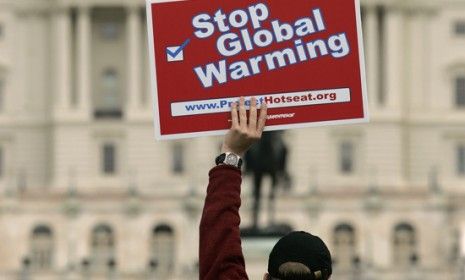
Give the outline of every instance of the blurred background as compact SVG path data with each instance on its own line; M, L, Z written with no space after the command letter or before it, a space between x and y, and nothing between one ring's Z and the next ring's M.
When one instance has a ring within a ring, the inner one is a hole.
M207 173L219 151L221 137L159 142L154 141L144 5L143 0L0 0L0 279L116 279L127 280L150 279L198 279L198 228L207 182ZM257 223L265 227L270 220L320 235L328 244L334 257L335 280L443 280L465 279L465 0L362 0L362 11L371 121L368 125L337 126L287 131L280 135L282 145L287 147L287 188L276 188L275 215L268 211L271 180L266 176L262 185L263 204ZM243 243L250 279L262 279L269 251L276 240L272 238L243 239ZM252 225L252 176L246 174L243 187L242 226Z

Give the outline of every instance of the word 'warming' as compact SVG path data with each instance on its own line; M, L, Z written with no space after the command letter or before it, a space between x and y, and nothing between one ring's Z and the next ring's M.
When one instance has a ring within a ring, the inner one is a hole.
M301 18L292 23L281 22L277 19L270 21L270 29L263 28L263 24L270 17L270 10L265 4L259 3L244 10L240 9L234 10L228 15L219 10L213 16L203 13L194 17L192 23L195 30L194 35L200 39L210 38L217 31L222 34L217 39L216 46L219 53L224 57L231 57L246 51L251 51L257 48L264 48L276 44L292 41L292 47L286 48L250 58L245 61L238 61L229 64L226 59L221 60L216 63L212 63L194 68L195 73L204 87L212 87L215 81L219 84L227 83L228 79L237 80L261 73L264 67L269 71L294 64L316 59L322 56L330 55L335 58L341 58L347 56L350 52L349 42L345 33L339 33L331 35L327 38L304 41L304 37L325 31L327 28L322 11L317 8L312 10L310 16Z

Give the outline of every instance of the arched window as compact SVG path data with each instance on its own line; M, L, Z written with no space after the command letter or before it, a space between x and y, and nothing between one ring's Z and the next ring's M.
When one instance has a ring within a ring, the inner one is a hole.
M337 225L334 229L333 235L334 249L334 257L335 263L339 269L346 269L351 268L357 265L359 261L356 252L356 236L354 227L349 224L344 223Z
M103 224L95 226L92 232L91 243L92 251L92 255L90 263L93 268L109 268L115 261L114 255L115 253L115 240L114 233L112 229L109 225Z
M50 269L52 265L53 253L53 234L51 230L48 226L43 225L39 225L34 228L32 232L31 241L31 245L30 262L32 269L43 270Z
M175 245L174 234L173 230L170 226L165 224L162 224L155 227L152 232L151 251L151 264L152 268L156 274L160 276L164 276L168 275L172 272L174 268L175 256Z
M417 241L416 232L413 226L407 223L401 223L395 226L393 236L393 250L394 264L402 266L409 266L415 264L418 260L416 249Z

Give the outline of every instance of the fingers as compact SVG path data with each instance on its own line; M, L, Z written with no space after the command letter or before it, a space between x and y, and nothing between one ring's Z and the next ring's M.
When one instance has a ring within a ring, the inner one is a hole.
M254 132L255 130L256 132L257 124L257 109L256 102L257 102L255 97L252 97L250 101L251 106L250 104L249 122L249 130Z
M256 97L252 97L250 101L250 109L249 120L247 117L247 111L245 105L245 97L241 97L238 105L237 102L233 102L232 105L231 115L232 121L232 127L240 130L245 133L251 133L260 137L265 127L267 116L267 103L261 103L260 113L257 121L257 101Z
M264 103L261 103L260 116L259 114L258 126L257 130L258 130L260 136L263 131L265 127L267 116L267 106L266 102L262 102Z
M245 105L245 101L244 97L241 97L239 103L239 124L242 131L246 131L247 129L247 117Z
M232 127L235 128L239 128L239 122L238 117L237 104L238 103L234 102L232 104L231 116L232 122Z

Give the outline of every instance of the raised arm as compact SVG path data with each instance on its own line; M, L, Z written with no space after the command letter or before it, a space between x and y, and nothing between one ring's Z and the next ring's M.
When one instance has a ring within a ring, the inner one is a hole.
M246 274L244 260L242 252L239 227L240 223L239 209L241 202L240 196L241 184L241 172L239 168L226 164L221 164L211 170L209 174L209 183L200 225L199 271L201 280L239 280L248 279ZM241 98L238 106L233 103L231 112L232 126L225 137L222 148L222 153L231 153L243 157L245 153L254 142L260 139L266 122L266 103L261 106L260 115L257 120L257 110L256 99L252 97L248 122L243 98Z

